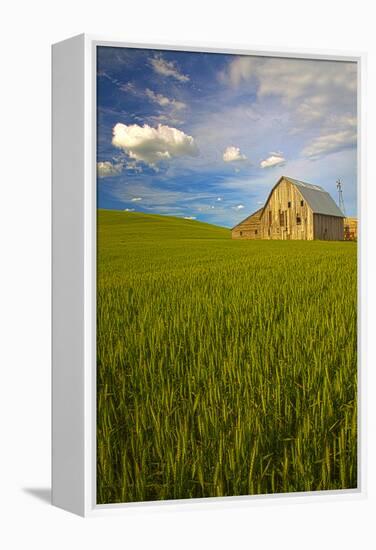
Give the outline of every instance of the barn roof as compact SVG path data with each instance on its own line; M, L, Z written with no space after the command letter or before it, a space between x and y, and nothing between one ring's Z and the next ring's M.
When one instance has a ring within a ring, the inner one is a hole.
M282 179L286 179L296 186L306 202L314 213L344 218L344 215L328 192L327 192L320 186L311 184L285 176L282 176L273 188L269 195L264 207L264 210L275 188L278 186Z
M241 221L239 222L233 227L230 229L232 230L234 229L245 222L249 219L257 215L261 216L261 212L263 211L263 207L261 208L249 215Z
M286 178L299 188L300 192L314 213L340 217L344 217L343 213L337 205L329 193L319 186L310 184L297 180L289 178Z

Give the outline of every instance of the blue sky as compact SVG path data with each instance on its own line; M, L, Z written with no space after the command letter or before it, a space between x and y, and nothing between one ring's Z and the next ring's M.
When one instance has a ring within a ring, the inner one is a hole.
M355 63L341 62L122 48L98 47L97 98L98 118L97 143L98 207L185 217L229 227L233 226L263 204L270 190L281 174L323 186L337 202L336 179L342 179L346 215L356 215L356 185L357 169L356 134L357 75Z

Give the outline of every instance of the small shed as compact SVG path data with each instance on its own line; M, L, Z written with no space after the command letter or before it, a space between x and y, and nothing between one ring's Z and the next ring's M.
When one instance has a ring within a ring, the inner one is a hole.
M358 234L357 227L357 218L353 217L346 217L344 220L344 240L349 241L357 241Z
M232 239L261 239L260 228L260 221L261 213L263 209L261 208L243 220L238 224L232 228Z

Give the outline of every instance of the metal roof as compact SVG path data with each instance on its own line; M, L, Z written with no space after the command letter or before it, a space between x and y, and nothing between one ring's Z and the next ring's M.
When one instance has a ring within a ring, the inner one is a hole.
M327 192L320 186L307 183L287 177L284 178L295 185L299 190L303 197L314 213L345 218L343 213L328 192Z
M285 179L289 181L298 188L301 194L313 212L314 213L344 218L345 217L343 213L339 208L328 192L327 192L321 187L317 185L313 185L308 183L285 176L281 176L270 192L263 208L264 211L274 191L283 179Z

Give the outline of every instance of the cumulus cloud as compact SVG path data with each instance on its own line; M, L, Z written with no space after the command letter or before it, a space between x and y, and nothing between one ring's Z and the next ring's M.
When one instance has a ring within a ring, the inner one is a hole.
M136 124L128 125L117 123L113 129L112 145L121 149L132 159L136 161L141 161L151 166L155 166L159 161L171 159L184 156L197 156L198 150L194 138L175 128L160 124L155 128L145 124L142 127Z
M168 61L164 59L161 55L157 55L150 59L151 66L155 72L164 76L171 77L181 82L187 82L190 80L189 76L182 74L176 64L172 61Z
M307 146L302 150L302 155L313 160L325 155L339 151L356 145L357 135L355 129L349 129L320 136L316 138Z
M122 164L120 163L115 164L109 161L99 161L101 162L97 162L97 174L98 178L110 177L111 176L116 176L120 174L122 170Z
M225 150L223 154L223 158L224 162L232 162L243 161L247 159L245 155L240 152L240 148L238 147L232 146L228 146Z
M137 202L142 201L142 197L134 197L130 200L133 202Z
M184 216L184 219L187 220L196 220L196 217L194 216Z
M241 210L245 208L245 206L243 204L239 204L233 207L232 208L236 210Z
M171 99L163 95L164 94L157 93L148 88L144 91L149 100L163 107L171 107L177 110L185 109L186 105L184 102L179 101L175 99Z
M281 155L283 154L275 153L271 153L270 156L260 162L260 167L263 168L268 168L284 164L285 162L285 158Z
M126 208L125 207L124 212L133 212L136 210L132 208Z

